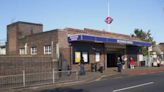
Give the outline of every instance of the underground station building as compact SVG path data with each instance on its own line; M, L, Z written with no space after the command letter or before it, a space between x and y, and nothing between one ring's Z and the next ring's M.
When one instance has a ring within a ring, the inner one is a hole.
M111 67L116 67L117 65L116 61L118 56L127 55L128 58L132 56L135 60L137 64L138 61L137 56L142 53L141 52L141 47L143 46L147 46L147 47L152 45L151 43L142 41L137 38L133 37L129 35L120 34L111 32L107 32L103 30L98 30L85 28L81 30L81 29L70 28L60 29L56 29L44 32L43 31L43 25L41 24L18 21L7 26L7 40L6 49L7 55L12 56L25 56L38 57L36 56L51 57L53 62L55 59L58 63L59 61L58 67L64 70L68 68L68 66L73 70L78 70L79 68L79 63L82 57L83 57L84 61L84 66L87 71L91 71L93 65L96 65L97 69L101 64L104 68L105 69Z

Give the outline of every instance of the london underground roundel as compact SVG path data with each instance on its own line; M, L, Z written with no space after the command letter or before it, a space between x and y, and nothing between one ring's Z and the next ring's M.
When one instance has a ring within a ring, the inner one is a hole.
M106 17L105 21L107 24L111 24L113 20L112 18L108 16L109 17Z

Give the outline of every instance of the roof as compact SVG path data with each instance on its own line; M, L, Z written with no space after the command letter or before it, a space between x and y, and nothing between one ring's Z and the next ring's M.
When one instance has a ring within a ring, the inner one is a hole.
M19 21L12 23L6 26L10 26L18 24L25 24L34 25L43 26L43 24L39 23L34 23L22 21Z
M113 38L117 38L122 39L129 40L142 41L138 38L134 37L132 37L129 35L117 33L104 31L105 30L97 30L88 28L84 28L84 30L71 28L65 28L65 30L72 31L74 31L75 32L76 30L76 34L81 33L92 35L100 36Z

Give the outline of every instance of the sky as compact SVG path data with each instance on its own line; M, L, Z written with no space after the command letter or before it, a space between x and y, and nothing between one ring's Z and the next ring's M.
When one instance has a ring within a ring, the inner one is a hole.
M42 23L44 26L44 31L46 31L54 29L62 29L68 27L81 29L86 28L88 28L100 30L105 30L111 32L125 34L132 34L136 28L142 29L145 31L151 30L151 32L152 36L157 43L164 42L164 0L109 0L109 16L113 18L113 21L111 25L110 23L110 27L109 31L107 25L104 21L108 14L108 0L0 0L0 41L6 41L7 32L6 27L9 24L19 21L31 22L38 23Z

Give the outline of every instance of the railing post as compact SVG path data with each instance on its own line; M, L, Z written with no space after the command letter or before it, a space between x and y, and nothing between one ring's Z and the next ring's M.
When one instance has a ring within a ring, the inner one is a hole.
M55 74L54 67L52 71L53 71L53 77L52 75L53 79L53 83L55 83Z
M23 70L23 87L25 87L25 70Z

